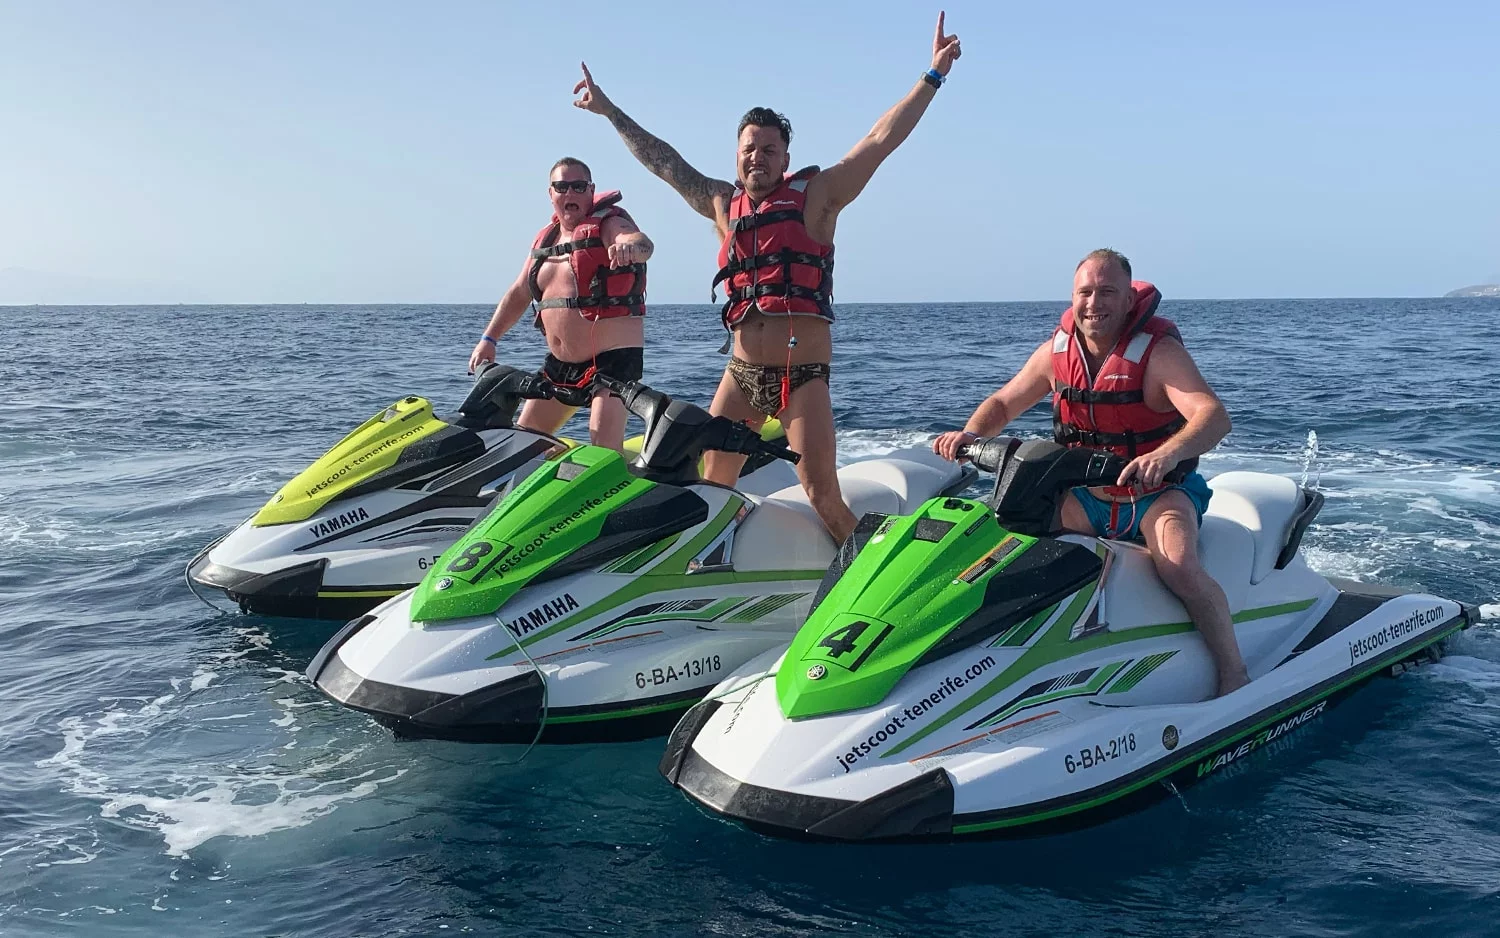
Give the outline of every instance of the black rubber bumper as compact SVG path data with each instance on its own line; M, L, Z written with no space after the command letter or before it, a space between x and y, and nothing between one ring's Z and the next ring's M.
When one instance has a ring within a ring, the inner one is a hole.
M693 741L721 703L717 701L704 701L688 712L674 729L658 769L665 778L703 806L766 833L790 837L847 841L943 838L952 835L954 794L949 774L941 767L860 801L805 795L757 786L733 778L705 761L692 748Z
M314 678L316 686L329 697L350 708L367 713L402 738L501 743L527 743L536 738L543 715L543 688L541 675L532 671L468 694L455 695L388 684L360 677L344 663L334 650ZM339 644L354 632L339 635Z
M702 690L652 700L665 709L641 715L621 706L606 706L544 709L544 688L542 674L532 670L466 694L457 695L398 686L364 678L347 667L337 649L375 617L365 616L346 625L316 656L306 673L323 693L343 705L370 715L400 738L442 740L479 743L561 743L626 741L659 737L667 732L685 709L701 697Z
M202 560L188 571L195 584L221 591L244 611L261 615L346 621L367 612L383 601L385 597L327 595L322 583L328 560L322 558L270 573L254 573Z

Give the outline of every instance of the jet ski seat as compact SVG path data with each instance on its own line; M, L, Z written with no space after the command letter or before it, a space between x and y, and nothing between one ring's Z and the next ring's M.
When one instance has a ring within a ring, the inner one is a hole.
M1286 477L1262 473L1234 471L1220 474L1208 481L1213 494L1207 509L1204 528L1200 534L1200 544L1206 547L1207 523L1209 517L1221 518L1237 523L1249 531L1254 541L1253 560L1249 579L1252 584L1261 582L1275 568L1303 508L1303 497L1298 485Z
M1105 579L1106 587L1102 617L1111 632L1184 620L1186 613L1179 601L1159 582L1148 549L1138 541L1103 541L1113 556ZM1251 533L1242 525L1221 517L1206 515L1199 533L1199 556L1204 569L1223 588L1232 614L1244 608L1250 591L1254 545ZM1084 543L1089 541L1080 535L1064 535L1063 539ZM1132 583L1142 586L1133 588L1123 586Z
M809 502L800 484L779 490L762 499L737 530L731 559L737 571L779 570L824 570L835 556L836 545ZM907 514L963 479L963 469L958 464L944 461L929 452L914 448L875 459L860 461L837 470L843 498L857 518L870 511L886 514Z
M1284 549L1310 518L1298 485L1285 477L1249 472L1228 472L1209 480L1213 495L1199 531L1199 555L1204 568L1224 590L1232 614L1245 608L1253 585L1259 583L1276 568ZM1180 620L1185 610L1164 588L1137 591L1129 603L1108 603L1104 614L1110 631ZM1109 583L1155 581L1154 569L1147 550L1142 544L1109 541L1114 561L1107 578Z

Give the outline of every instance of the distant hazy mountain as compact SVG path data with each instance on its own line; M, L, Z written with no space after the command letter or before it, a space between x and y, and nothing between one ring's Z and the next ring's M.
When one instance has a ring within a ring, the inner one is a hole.
M1471 286L1451 291L1444 297L1500 297L1500 277L1496 277L1494 283Z
M203 302L187 288L169 284L101 279L15 267L0 269L0 305L154 305Z

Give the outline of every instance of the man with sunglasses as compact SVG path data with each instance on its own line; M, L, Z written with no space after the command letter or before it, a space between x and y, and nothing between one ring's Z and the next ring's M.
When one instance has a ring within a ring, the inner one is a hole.
M833 243L838 213L858 196L882 162L905 140L929 105L961 51L957 36L944 34L944 16L939 14L930 67L912 88L841 161L824 171L812 166L789 175L790 122L769 108L753 108L739 123L735 183L709 178L693 168L671 147L642 129L599 90L585 64L574 105L607 118L642 165L673 187L694 210L713 221L722 243L715 289L723 282L727 296L721 319L732 335L733 354L711 406L712 413L759 426L769 415L780 418L790 447L803 455L796 468L809 501L836 541L843 542L858 522L841 497L835 459L835 427L830 395ZM711 451L704 456L706 479L732 485L745 457Z
M627 415L622 402L608 392L591 390L595 373L623 381L640 380L643 370L646 265L654 245L619 205L620 193L610 192L596 197L590 170L582 161L566 156L551 167L549 189L553 218L538 234L518 277L505 293L470 357L469 371L495 358L497 340L517 323L531 303L536 305L534 324L544 333L549 349L542 371L559 388L555 400L527 400L518 422L526 428L555 434L580 406L590 405L590 439L595 444L622 449Z

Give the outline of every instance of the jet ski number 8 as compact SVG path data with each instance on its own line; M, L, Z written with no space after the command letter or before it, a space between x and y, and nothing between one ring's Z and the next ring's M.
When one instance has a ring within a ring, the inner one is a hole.
M1088 769L1132 752L1136 749L1135 733L1128 733L1111 740L1105 745L1098 745L1080 750L1076 756L1070 753L1064 756L1064 765L1069 775L1081 769Z
M454 574L473 584L511 554L511 544L500 544L487 540L480 539L472 542L443 568L445 573Z

